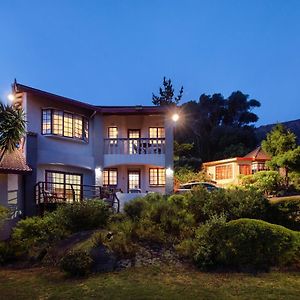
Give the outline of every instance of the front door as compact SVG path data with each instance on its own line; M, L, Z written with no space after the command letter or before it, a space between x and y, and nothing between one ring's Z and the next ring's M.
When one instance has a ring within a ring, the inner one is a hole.
M140 171L138 170L129 170L128 173L128 190L135 189L140 189Z
M129 154L134 154L138 153L139 140L140 136L140 130L138 129L130 129L128 130L129 146Z

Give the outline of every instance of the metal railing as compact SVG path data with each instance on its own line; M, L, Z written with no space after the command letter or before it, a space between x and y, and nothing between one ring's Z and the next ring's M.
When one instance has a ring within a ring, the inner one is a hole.
M165 138L155 138L157 139L149 138L122 138L110 139L106 138L104 141L104 154L125 154L129 155L150 154L165 154Z
M93 185L87 185L64 183L39 181L35 186L35 198L38 208L43 207L43 210L47 205L80 202L84 200L97 199L101 199L114 209L117 212L119 212L119 200L116 195L116 190L112 188Z

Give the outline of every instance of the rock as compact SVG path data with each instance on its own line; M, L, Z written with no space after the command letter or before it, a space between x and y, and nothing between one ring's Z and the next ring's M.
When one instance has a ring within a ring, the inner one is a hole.
M94 262L93 265L93 271L96 272L111 272L115 269L116 265L116 258L106 247L101 245L101 246L96 247L91 249L90 254Z

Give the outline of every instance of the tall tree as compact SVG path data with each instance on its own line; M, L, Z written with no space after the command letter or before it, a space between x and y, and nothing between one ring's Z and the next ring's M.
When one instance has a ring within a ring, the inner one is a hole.
M181 88L177 96L175 96L173 86L170 78L167 80L164 76L163 81L163 87L160 87L159 92L159 96L156 96L153 92L152 95L152 103L157 106L176 105L179 103L183 95L183 85Z
M249 100L249 96L239 91L235 91L226 99L219 93L211 95L202 94L198 102L194 101L187 102L182 105L182 110L185 115L188 122L177 131L178 137L180 143L186 142L194 144L194 155L206 161L244 155L255 147L257 143L253 124L258 120L258 116L251 111L260 105L259 101L252 99Z
M262 143L262 149L271 155L271 159L268 163L268 166L272 169L277 169L281 168L284 169L286 186L290 185L289 184L289 171L300 171L300 146L297 145L297 140L296 135L281 124L276 124L273 128L269 134L268 132L266 139Z
M0 162L1 162L6 152L11 152L15 150L25 133L25 128L26 122L24 117L24 113L22 109L18 109L12 106L0 103Z

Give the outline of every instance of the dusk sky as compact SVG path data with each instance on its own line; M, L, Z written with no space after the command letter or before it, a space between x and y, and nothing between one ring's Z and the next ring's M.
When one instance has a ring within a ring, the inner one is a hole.
M259 125L279 121L286 121L300 118L300 0L268 0L250 1L239 0L199 1L185 0L178 1L156 0L100 0L96 1L72 0L26 1L0 0L0 95L3 100L9 91L11 83L15 77L21 83L71 98L99 105L151 105L152 92L157 93L164 75L172 80L177 91L184 85L184 101L197 100L202 93L221 93L226 97L233 91L239 90L262 102L262 107L254 111L260 116Z

